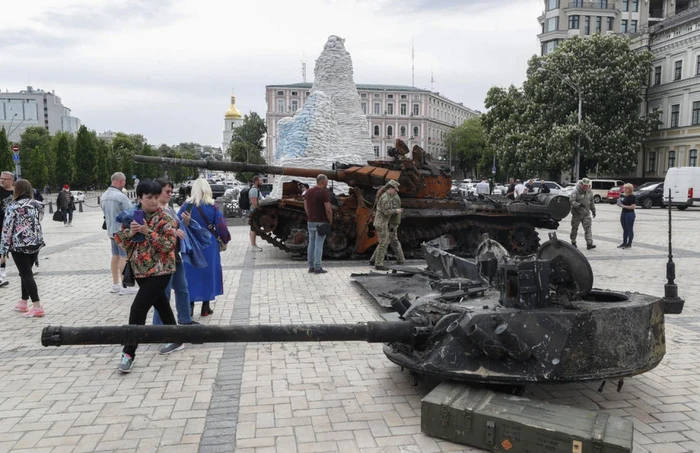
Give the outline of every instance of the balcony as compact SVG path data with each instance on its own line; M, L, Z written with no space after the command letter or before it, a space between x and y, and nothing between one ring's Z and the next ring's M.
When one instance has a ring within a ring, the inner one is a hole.
M614 2L602 1L572 1L568 3L568 8L590 9L603 10L614 10L615 8Z

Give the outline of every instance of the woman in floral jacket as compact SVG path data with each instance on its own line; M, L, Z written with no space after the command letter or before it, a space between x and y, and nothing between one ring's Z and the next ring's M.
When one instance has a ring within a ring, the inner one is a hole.
M37 286L33 276L32 270L38 251L44 246L42 229L40 221L43 217L44 207L42 203L33 199L34 190L28 180L19 180L14 183L13 201L7 206L2 231L2 239L0 245L0 256L6 255L8 251L12 253L13 260L18 269L21 281L21 299L13 309L23 313L23 317L29 318L36 317L43 317L45 313L39 298ZM33 306L29 309L27 300L31 297Z
M139 183L136 189L137 198L144 213L143 225L132 220L128 228L123 227L114 237L116 242L126 250L139 288L131 307L129 321L130 325L144 325L150 308L156 307L164 324L169 325L176 325L176 321L170 306L165 290L176 267L175 251L177 226L174 220L162 210L158 201L161 191L161 186L153 181L147 180ZM137 344L124 346L118 370L127 374L132 370Z

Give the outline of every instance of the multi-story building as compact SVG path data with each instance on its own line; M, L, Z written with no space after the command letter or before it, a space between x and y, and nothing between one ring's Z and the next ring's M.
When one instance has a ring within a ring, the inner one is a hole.
M586 36L598 33L625 33L633 34L654 26L669 17L690 9L700 3L699 0L549 0L544 0L545 9L538 19L541 25L542 30L538 37L540 41L542 56L553 51L560 42L572 36Z
M237 108L235 104L235 95L232 94L230 106L224 117L224 126L222 148L225 157L223 158L227 159L231 157L226 153L233 138L233 129L242 125L243 121L241 113Z
M71 116L71 110L63 105L60 97L56 96L54 92L48 92L28 86L25 91L0 93L0 128L4 127L11 142L19 142L21 134L29 127L44 127L52 134L62 131L76 133L81 124L78 118Z
M436 158L448 154L448 145L445 141L446 135L457 126L481 113L446 98L439 93L407 86L395 85L376 85L356 84L363 111L367 116L368 126L376 157L385 157L388 149L394 146L396 138L402 139L411 147L416 143ZM266 85L267 114L266 121L268 130L266 159L269 163L274 160L277 143L277 123L280 119L292 116L303 105L310 94L312 83L297 83L286 85Z

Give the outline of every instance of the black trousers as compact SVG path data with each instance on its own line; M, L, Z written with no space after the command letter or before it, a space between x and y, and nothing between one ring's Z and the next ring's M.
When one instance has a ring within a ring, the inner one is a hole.
M169 303L169 299L166 295L165 290L171 278L170 274L165 275L136 279L139 289L131 306L129 320L129 325L145 325L148 312L153 306L157 310L164 325L175 325L177 324ZM138 345L125 345L123 349L124 353L129 354L133 359Z
M28 254L13 251L12 254L13 259L17 267L21 280L21 298L26 301L31 297L32 302L39 302L38 289L32 273L32 268L36 259L36 253Z

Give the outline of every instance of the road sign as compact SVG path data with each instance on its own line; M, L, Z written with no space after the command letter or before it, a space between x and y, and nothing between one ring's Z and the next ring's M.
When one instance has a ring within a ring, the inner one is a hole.
M14 154L13 152L13 160L15 163L19 163L20 161L19 155L16 151Z
M493 174L495 174L497 170L495 166L494 167L493 165L491 170Z
M14 145L12 146L12 150L15 154L19 153L20 149L19 145Z

